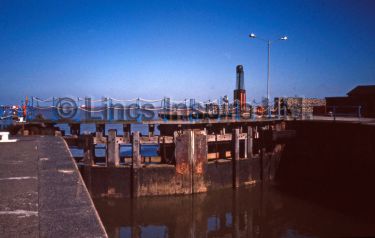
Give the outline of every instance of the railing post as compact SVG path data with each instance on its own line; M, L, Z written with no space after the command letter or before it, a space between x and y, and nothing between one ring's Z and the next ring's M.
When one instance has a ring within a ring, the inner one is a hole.
M336 121L336 106L333 106L333 113L334 121Z
M70 125L70 131L71 135L75 135L79 136L80 134L80 124L78 123L73 123L71 124Z
M87 97L85 97L84 102L85 109L84 110L84 115L85 115L83 120L88 120L90 117L90 113L89 113L91 110L91 99Z
M84 142L84 156L83 160L84 164L89 165L93 165L94 163L94 158L95 150L93 136L91 135L85 135L83 136Z
M123 124L123 133L124 141L125 143L129 143L130 141L131 128L131 124Z
M188 140L188 159L190 167L193 168L194 166L195 159L194 158L195 152L194 147L195 143L194 139L194 131L190 129L187 130Z
M115 111L113 105L112 98L108 98L109 103L108 104L109 110L108 114L109 112L109 121L113 121L114 119L114 115Z
M117 132L115 129L111 129L108 131L107 148L107 165L110 167L118 167L120 162L120 157L119 144L116 140L116 136Z
M99 140L101 140L105 133L105 124L96 124L96 138Z
M266 150L264 143L262 143L262 145L260 153L260 180L263 181L264 181L265 177L264 170L265 170L264 168L266 163L265 159L266 161Z
M153 124L149 124L148 127L148 133L149 137L153 137L154 135L155 125Z
M102 97L101 101L103 108L104 108L102 113L103 117L103 120L108 120L108 113L109 115L108 111L109 107L108 106L108 101L107 97Z
M94 140L92 135L84 135L83 139L84 139L83 147L84 151L83 163L84 163L82 174L83 177L87 188L91 194L92 188L92 184L91 167L95 162L95 149Z
M141 109L140 102L140 98L138 98L137 101L137 113L138 115L136 120L138 121L136 122L141 122L142 120L142 115L143 114L139 113Z
M287 108L284 104L283 110L284 108L284 118L287 118Z
M132 167L136 169L140 168L141 166L141 162L140 145L140 133L141 132L137 131L133 133L132 140Z
M247 157L248 159L252 159L253 157L253 130L251 126L248 126L247 135Z
M161 163L166 163L167 161L166 143L166 141L165 136L160 136L162 137L162 141L160 145L159 145L161 152ZM160 143L160 140L159 141Z
M239 133L240 135L238 127L237 129L233 129L232 134L232 151L231 155L232 159L232 168L233 184L233 188L238 188L239 186Z
M139 170L141 167L140 143L140 135L139 131L137 131L132 134L132 157L131 176L130 183L131 189L131 196L134 197L138 197L139 195Z
M247 147L248 149L248 139L247 135L244 139L244 143L242 144L244 144L243 153L243 158L247 159L248 158L247 154L248 155L247 151L248 151Z

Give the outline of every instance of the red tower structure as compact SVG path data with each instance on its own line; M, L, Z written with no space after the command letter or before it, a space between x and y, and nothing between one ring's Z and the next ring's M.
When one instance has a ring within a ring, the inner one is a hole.
M243 66L241 65L237 65L236 70L236 87L234 91L234 104L239 107L240 112L244 112L246 109L246 92L244 84L244 73Z

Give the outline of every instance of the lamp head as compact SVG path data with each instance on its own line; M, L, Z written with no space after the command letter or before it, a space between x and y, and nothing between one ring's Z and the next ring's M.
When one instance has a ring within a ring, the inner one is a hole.
M250 36L248 37L252 38L256 38L256 35L253 33L252 33L248 35Z
M288 36L284 36L279 39L281 40L285 40L283 41L288 40Z

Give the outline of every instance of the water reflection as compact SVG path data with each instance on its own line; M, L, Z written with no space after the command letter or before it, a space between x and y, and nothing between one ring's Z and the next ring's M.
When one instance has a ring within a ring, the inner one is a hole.
M286 194L268 185L241 189L237 191L227 190L191 196L156 197L133 199L98 199L94 201L103 222L110 237L130 237L134 238L149 237L257 237L277 238L282 237L288 238L301 237L309 238L314 237L332 237L365 236L375 233L375 228L371 222L352 217L320 206L303 199Z

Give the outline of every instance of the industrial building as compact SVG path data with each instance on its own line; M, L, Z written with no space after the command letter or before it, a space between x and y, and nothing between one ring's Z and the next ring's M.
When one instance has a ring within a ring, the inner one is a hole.
M375 85L361 85L356 87L348 92L346 97L326 97L327 112L331 112L340 115L357 115L365 117L375 117Z
M296 97L276 97L274 100L274 109L278 114L283 115L288 115L296 117L302 116L307 117L318 114L325 114L325 109L326 103L325 99L310 98Z

